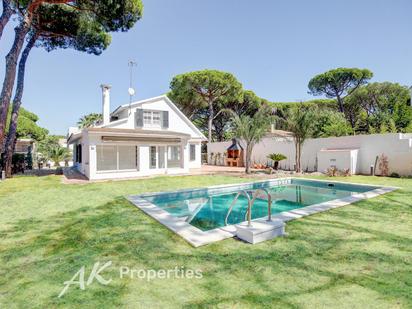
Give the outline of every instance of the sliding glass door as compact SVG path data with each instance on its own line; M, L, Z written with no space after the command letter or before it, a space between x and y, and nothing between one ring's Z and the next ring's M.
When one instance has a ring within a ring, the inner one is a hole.
M158 168L161 169L165 168L165 161L166 147L164 146L159 146L158 149L158 164L159 164Z
M181 167L181 147L177 145L175 146L168 146L167 161L167 167L170 168L177 168Z

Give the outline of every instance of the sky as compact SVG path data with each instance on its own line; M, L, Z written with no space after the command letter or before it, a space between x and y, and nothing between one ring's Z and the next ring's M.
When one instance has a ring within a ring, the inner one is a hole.
M129 73L127 64L130 59L137 62L133 86L136 90L134 101L164 94L169 90L170 81L175 75L195 70L214 69L230 72L235 75L245 88L270 101L299 101L314 98L308 94L307 84L312 77L327 70L339 67L369 68L374 74L372 81L386 81L397 82L403 85L412 85L412 0L349 0L341 1L319 0L259 0L255 1L237 0L144 0L144 16L129 32L112 34L112 44L102 55L96 56L70 50L57 50L49 53L36 47L28 58L23 106L40 117L39 124L47 128L53 134L66 134L68 127L74 126L81 116L93 112L101 112L101 83L111 84L111 109L128 102ZM0 77L4 78L5 57L14 38L13 23L9 23L0 42Z

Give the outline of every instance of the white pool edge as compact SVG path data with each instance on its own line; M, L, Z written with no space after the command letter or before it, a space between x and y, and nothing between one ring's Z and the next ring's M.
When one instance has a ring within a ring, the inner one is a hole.
M380 187L363 193L359 193L343 198L316 204L293 210L272 215L272 219L278 219L285 222L344 206L363 200L379 196L393 191L399 189L399 187L379 186L375 185L354 183L338 181L320 180L316 179L287 177L288 178L266 179L266 180L243 183L213 186L205 188L179 190L171 192L153 192L146 194L130 196L126 197L131 203L181 237L193 246L197 247L234 237L236 233L235 225L230 225L220 228L213 229L208 231L203 231L182 220L174 216L145 199L145 196L150 196L160 194L189 192L188 191L196 192L200 190L226 188L234 186L245 186L264 182L277 181L281 182L286 180L299 179L323 182L365 186ZM257 220L267 220L267 217L254 219Z

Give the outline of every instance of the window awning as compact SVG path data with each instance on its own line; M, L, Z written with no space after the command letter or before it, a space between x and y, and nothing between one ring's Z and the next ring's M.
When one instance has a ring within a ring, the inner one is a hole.
M138 142L159 143L179 143L182 141L181 138L167 137L161 137L135 136L136 137L130 136L102 136L102 141L105 142Z

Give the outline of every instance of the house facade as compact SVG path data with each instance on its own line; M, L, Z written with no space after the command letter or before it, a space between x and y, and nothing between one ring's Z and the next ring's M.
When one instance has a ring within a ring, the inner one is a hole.
M165 95L120 106L110 114L110 86L102 85L103 99L103 124L81 130L69 130L68 144L73 145L73 157L74 167L81 173L91 180L125 178L166 174L177 174L188 173L190 168L201 168L201 142L206 140L205 136L194 125L177 107L169 98Z

